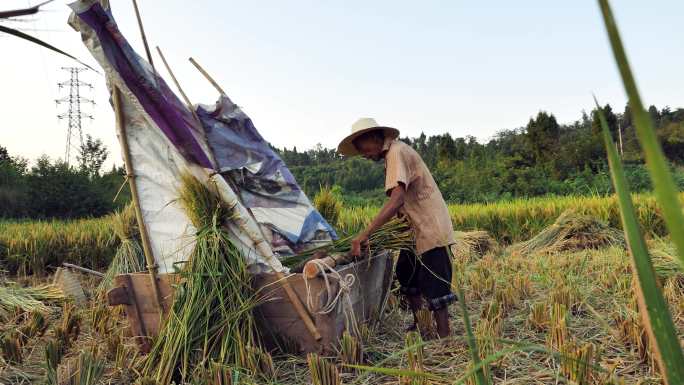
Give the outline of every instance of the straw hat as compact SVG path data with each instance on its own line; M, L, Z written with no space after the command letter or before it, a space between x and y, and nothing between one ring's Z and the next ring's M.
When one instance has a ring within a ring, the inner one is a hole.
M354 145L352 140L365 133L376 130L383 130L385 138L389 138L396 139L399 135L399 130L391 127L381 126L372 118L359 118L352 126L351 134L343 139L338 146L338 152L345 156L354 156L360 154Z

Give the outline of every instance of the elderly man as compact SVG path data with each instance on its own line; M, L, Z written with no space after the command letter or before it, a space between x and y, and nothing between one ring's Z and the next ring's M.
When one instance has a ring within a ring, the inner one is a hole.
M422 159L416 151L398 139L399 131L395 128L380 126L372 118L362 118L353 124L351 134L342 140L338 147L338 152L346 156L362 155L364 158L376 161L385 160L385 191L389 199L367 228L356 236L352 242L352 254L356 256L360 255L362 246L366 244L370 235L398 213L407 217L415 234L415 252L405 250L400 253L397 264L396 273L401 292L405 296L414 316L414 323L410 329L415 329L417 320L416 313L420 309L425 298L428 307L433 313L439 336L444 337L450 335L448 305L457 298L451 291L451 280L452 268L448 248L454 241L452 224L446 204L431 174Z

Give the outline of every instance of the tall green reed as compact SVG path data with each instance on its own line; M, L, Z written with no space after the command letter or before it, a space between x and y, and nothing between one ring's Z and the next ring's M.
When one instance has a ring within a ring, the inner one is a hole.
M636 291L637 300L650 337L655 342L656 358L666 384L684 384L684 356L674 324L666 302L661 292L650 256L640 228L623 169L603 112L596 102L598 110L608 157L611 175L618 198L623 226L627 239L637 280ZM598 0L615 59L621 74L628 97L638 137L645 152L648 169L654 184L656 197L662 208L666 225L679 252L680 262L684 256L684 223L677 191L648 115L644 109L631 71L611 9L607 0Z
M669 168L665 157L656 135L650 115L644 108L620 36L618 29L609 4L608 0L599 0L599 3L616 63L620 72L625 90L628 96L629 104L633 120L636 127L636 133L645 155L646 164L653 183L655 195L662 209L664 219L672 239L678 250L678 255L680 262L684 267L684 216L679 198L679 192Z

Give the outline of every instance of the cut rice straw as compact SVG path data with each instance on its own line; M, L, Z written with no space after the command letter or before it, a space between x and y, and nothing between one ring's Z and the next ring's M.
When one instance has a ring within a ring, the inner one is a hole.
M581 215L572 210L567 210L558 217L556 221L531 239L521 243L512 248L511 251L523 254L527 254L539 252L544 253L554 253L584 249L597 249L603 247L613 246L624 247L625 242L623 233L594 217L585 215Z
M371 256L382 250L391 250L412 249L414 246L414 240L413 233L407 221L403 219L395 218L388 222L370 236L367 254ZM322 252L328 255L335 253L348 253L351 249L351 241L357 234L352 234L326 245L310 249L297 255L285 258L282 261L283 265L290 267L300 264L318 252Z
M246 368L249 348L257 345L252 309L257 303L251 287L251 279L241 254L231 241L228 234L222 227L222 222L228 218L229 211L223 207L216 195L193 177L187 174L182 177L179 201L197 230L194 248L187 262L181 270L182 283L177 287L174 303L158 337L146 359L143 374L155 378L160 385L168 383L177 376L185 382L207 369L210 362L214 361L232 366L238 370Z

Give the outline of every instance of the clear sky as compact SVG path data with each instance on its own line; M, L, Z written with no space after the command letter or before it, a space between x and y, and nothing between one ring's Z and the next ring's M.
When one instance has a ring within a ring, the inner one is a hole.
M454 136L472 135L484 141L500 129L522 127L539 109L554 113L560 122L572 122L592 106L592 91L602 103L611 103L621 111L626 100L595 1L551 1L531 0L478 2L468 1L219 1L139 0L149 42L161 47L192 102L213 103L217 94L186 59L192 55L213 75L230 96L250 115L263 136L275 145L308 149L319 143L327 147L335 147L357 118L369 116L401 130L403 135L450 133ZM44 153L54 158L64 156L66 123L55 118L65 107L57 108L53 99L67 95L59 92L56 82L67 80L67 73L59 69L74 62L15 38L0 34L0 143L13 154L33 159ZM613 0L614 11L646 105L684 107L684 22L684 2L680 0ZM97 66L75 33L66 23L70 11L62 0L47 5L44 12L20 22L3 23L40 37ZM85 124L83 131L103 140L112 152L112 161L122 164L103 77L90 72L82 77L96 87L89 95L95 99L94 122ZM130 0L111 0L113 11L122 32L140 54L145 55ZM10 9L35 4L39 0L3 0L0 9ZM170 83L170 79L155 52L155 66Z

